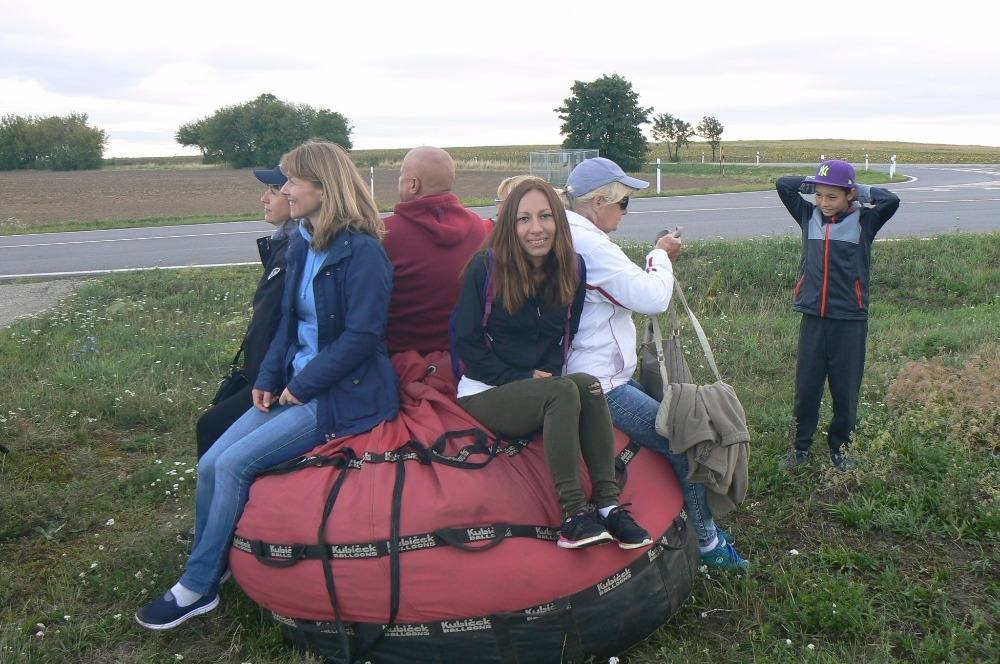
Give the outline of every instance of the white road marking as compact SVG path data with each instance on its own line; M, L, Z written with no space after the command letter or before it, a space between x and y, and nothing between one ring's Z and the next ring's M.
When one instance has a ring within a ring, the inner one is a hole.
M195 237L201 238L204 237L247 234L260 234L259 230L253 231L240 231L222 232L198 234L189 234L154 236L122 238L114 238L94 240L78 240L42 243L34 243L14 245L0 245L0 249L39 247L103 243L149 240L173 239Z
M134 272L139 271L168 270L241 266L260 265L259 261L245 262L221 263L165 266L109 269L53 272L43 273L5 274L0 274L0 279L8 279L28 277L56 277L93 275Z

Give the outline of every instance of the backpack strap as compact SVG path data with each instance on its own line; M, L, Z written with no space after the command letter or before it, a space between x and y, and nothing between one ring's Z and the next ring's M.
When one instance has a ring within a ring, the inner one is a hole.
M484 335L484 342L487 348L491 350L491 340L486 330L488 322L492 312L492 308L495 297L495 293L493 275L493 270L494 256L492 248L487 248L485 255L485 262L486 274L484 284L484 306L482 320L481 322Z

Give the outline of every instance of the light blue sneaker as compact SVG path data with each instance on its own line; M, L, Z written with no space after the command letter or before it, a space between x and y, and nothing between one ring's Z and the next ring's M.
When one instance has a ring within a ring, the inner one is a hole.
M719 536L719 542L715 548L705 553L700 553L701 562L710 570L715 571L733 571L739 573L745 572L749 570L749 563L739 555L731 543L725 537Z

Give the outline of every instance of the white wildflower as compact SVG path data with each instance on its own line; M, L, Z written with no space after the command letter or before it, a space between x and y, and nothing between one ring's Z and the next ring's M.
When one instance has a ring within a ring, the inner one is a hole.
M809 650L813 650L815 649L815 645L811 643L807 645L807 647Z
M793 556L795 556L799 555L799 551L796 549L790 549L788 553Z
M110 518L106 521L105 525L107 526L111 526L115 525L115 520L114 518Z

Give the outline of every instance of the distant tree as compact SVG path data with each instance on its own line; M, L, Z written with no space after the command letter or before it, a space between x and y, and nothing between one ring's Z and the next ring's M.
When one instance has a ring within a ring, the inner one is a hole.
M690 143L690 139L695 133L690 124L675 117L668 113L663 113L654 117L651 133L655 141L667 143L668 157L671 161L679 161L679 153L681 148Z
M644 164L648 148L640 126L649 122L649 118L652 108L641 107L638 102L638 94L634 92L631 83L619 75L600 77L592 82L575 81L571 89L572 95L564 100L563 106L555 109L563 123L560 131L565 137L563 148L597 148L602 156L614 161L627 171L638 171Z
M715 154L721 143L721 138L724 128L722 124L715 118L710 116L704 116L696 128L697 135L706 139L710 144L712 151L712 161L715 161Z
M211 116L181 126L174 136L181 145L197 147L202 153L204 161L208 163L227 163L234 167L269 165L276 164L284 153L312 137L335 142L347 149L353 147L349 136L353 128L342 114L325 109L316 109L308 105L285 102L270 94L263 94L251 101L221 108Z
M23 169L79 170L100 168L108 136L103 130L89 126L87 114L71 114L66 116L32 117L8 115L0 119L0 170Z

